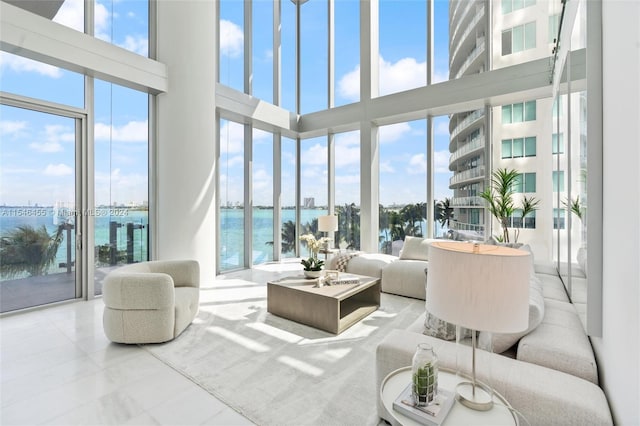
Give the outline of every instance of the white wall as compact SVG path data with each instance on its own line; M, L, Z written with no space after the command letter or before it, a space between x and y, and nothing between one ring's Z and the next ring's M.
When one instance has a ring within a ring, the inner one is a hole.
M603 9L603 170L603 337L592 339L598 356L602 383L609 400L616 424L625 425L640 425L640 235L640 46L640 2L628 0L603 0Z
M167 93L158 96L158 107L156 159L157 239L155 259L193 258L200 262L202 282L213 282L216 268L215 247L216 214L215 209L215 104L216 34L216 17L215 2L203 1L158 1L157 5L159 26L157 59L169 67L169 88Z

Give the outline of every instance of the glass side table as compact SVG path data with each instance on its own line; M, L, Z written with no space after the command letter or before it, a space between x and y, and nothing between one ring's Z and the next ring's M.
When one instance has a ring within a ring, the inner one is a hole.
M477 411L466 407L456 400L454 405L442 424L443 426L452 425L476 425L497 426L502 425L519 426L519 421L515 413L509 409L510 405L500 394L494 391L494 405L492 409L487 411ZM387 375L381 384L380 397L392 425L397 426L401 425L406 426L420 425L421 424L393 409L393 402L411 381L411 367L407 366L394 371ZM439 368L438 381L439 387L455 392L456 384L465 379L449 369Z

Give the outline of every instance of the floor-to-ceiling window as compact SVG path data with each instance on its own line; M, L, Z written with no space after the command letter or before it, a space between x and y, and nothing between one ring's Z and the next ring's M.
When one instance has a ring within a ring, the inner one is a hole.
M356 250L360 250L360 131L334 134L335 148L335 213L338 217L338 229L334 243L341 248Z
M77 156L82 137L80 115L56 108L29 109L3 104L0 108L0 177L2 184L0 195L0 313L79 297L81 293L76 280L76 245L78 194L79 189L76 185L79 173Z
M281 150L281 233L281 255L283 258L296 256L297 237L296 232L296 190L297 186L296 171L297 167L296 154L296 140L284 137L282 137Z
M426 140L427 136L426 127L426 119L383 126L379 127L380 157L380 179L379 190L380 202L379 223L380 239L379 250L384 253L393 253L398 251L400 246L396 242L396 250L394 250L394 242L404 240L405 236L425 236L426 228L426 181L427 165Z
M119 265L149 260L149 233L148 162L149 142L148 119L148 94L96 79L94 93L95 124L94 129L94 179L95 191L94 240L95 294L101 294L103 281L108 272Z
M243 267L245 254L244 245L245 226L244 222L246 213L244 203L245 182L244 177L244 126L238 123L221 119L220 124L220 212L219 246L220 248L219 259L220 270L225 270Z
M300 235L308 234L312 234L317 238L323 237L318 230L318 216L326 215L328 210L328 164L327 141L327 137L318 137L303 140L300 142L301 148L301 176L300 187L301 191L300 204L301 219L300 220ZM303 257L307 248L303 247Z
M427 2L400 0L379 0L379 52L378 87L380 96L426 85L427 79L427 24Z
M273 248L274 234L273 216L274 212L273 199L273 136L269 133L253 128L253 137L252 186L253 195L252 222L252 264L258 264L273 260L274 254Z

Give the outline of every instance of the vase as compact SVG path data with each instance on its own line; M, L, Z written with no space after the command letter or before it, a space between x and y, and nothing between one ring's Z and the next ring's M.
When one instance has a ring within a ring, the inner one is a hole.
M320 277L322 272L321 270L317 271L312 271L304 270L304 276L307 278L318 278Z
M438 378L438 359L431 345L424 343L419 343L412 359L412 395L413 401L416 406L426 406L433 402L437 396Z

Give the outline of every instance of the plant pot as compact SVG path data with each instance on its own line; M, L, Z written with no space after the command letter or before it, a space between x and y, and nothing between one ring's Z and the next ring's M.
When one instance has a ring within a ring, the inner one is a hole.
M322 272L321 270L319 271L312 271L304 270L304 276L307 278L318 278L321 276Z

